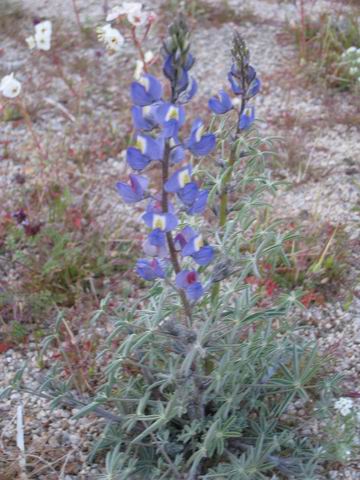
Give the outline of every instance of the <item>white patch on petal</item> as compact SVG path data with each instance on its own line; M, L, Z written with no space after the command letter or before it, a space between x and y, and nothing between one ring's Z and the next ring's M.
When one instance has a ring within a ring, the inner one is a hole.
M138 136L136 140L135 147L136 148L141 151L142 154L144 154L146 150L146 147L147 143L145 138L140 136Z
M157 228L161 230L165 230L166 226L166 221L164 216L162 215L154 214L153 218L152 227L152 228L156 229Z
M149 91L150 87L150 81L148 77L142 76L138 81L144 88L146 91L147 92Z
M172 105L170 106L165 118L166 121L174 120L178 120L179 118L179 109L175 106Z
M195 239L194 242L194 248L195 252L198 252L203 246L204 245L202 235L198 235Z
M195 139L197 143L200 142L202 135L204 131L204 125L201 125L197 130L195 135Z
M187 169L181 172L180 172L178 177L179 179L179 184L182 189L186 184L187 184L191 182L191 178L190 171Z

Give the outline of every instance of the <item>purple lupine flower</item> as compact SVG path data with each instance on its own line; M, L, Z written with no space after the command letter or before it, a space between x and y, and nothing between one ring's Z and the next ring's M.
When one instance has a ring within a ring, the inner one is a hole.
M144 169L151 161L151 159L145 155L142 154L137 148L133 147L129 147L126 152L126 158L129 165L133 170L137 170L139 171Z
M146 208L146 213L163 213L163 210L162 203L160 195L157 195L151 199L148 203L147 207ZM175 209L174 205L170 202L168 202L168 212L175 214Z
M159 160L163 157L164 143L164 139L160 137L156 139L148 135L141 135L137 134L136 141L134 146L127 149L127 160L131 168L135 170L141 170L145 168L152 160Z
M134 104L140 106L145 106L150 105L160 100L162 95L162 87L160 82L153 76L148 74L145 74L137 81L132 82L131 87L131 97Z
M153 129L158 125L155 119L155 115L157 104L152 105L142 106L135 105L131 108L132 114L133 122L136 129L139 130L149 131Z
M201 234L195 234L195 236L190 239L182 249L181 252L182 256L191 256L195 262L202 266L208 265L212 261L214 253L213 247L204 245L203 240Z
M175 248L177 251L181 251L191 238L195 237L197 235L195 231L189 226L185 226L178 234L177 233L174 239L174 244Z
M185 143L187 148L196 156L204 156L210 153L214 148L216 143L216 139L215 135L211 133L203 134L204 128L203 122L199 119L196 119L193 123L191 131L190 136Z
M230 72L228 74L228 78L232 90L235 95L241 95L245 92L244 91L238 79Z
M259 91L261 87L261 81L256 77L250 84L248 89L246 93L246 99L248 100L255 96Z
M149 182L147 178L139 175L130 174L129 177L130 185L125 183L121 182L116 183L116 187L118 192L123 199L125 203L135 203L140 201L145 198L145 192L148 186Z
M223 90L222 90L217 94L219 95L214 96L209 100L208 104L210 109L216 114L224 114L230 111L233 107L232 101L229 95Z
M255 107L253 106L247 106L244 110L240 117L239 124L239 129L241 130L245 130L249 128L253 123L255 119Z
M187 210L187 214L191 215L202 214L206 207L208 198L208 190L198 190L197 194L192 203Z
M164 247L166 244L166 238L165 231L159 228L155 228L148 236L148 240L150 245L157 247Z
M178 218L172 213L166 212L168 213L160 213L146 212L142 217L147 226L153 229L158 229L164 232L168 232L176 228L178 224Z
M183 67L175 68L173 64L173 55L168 55L165 60L163 67L163 73L170 81L177 93L180 93L186 90L189 84L189 76L187 70Z
M175 172L167 181L164 185L164 190L170 193L175 193L191 182L192 169L190 165L187 165L180 169Z
M136 137L135 149L136 147L142 154L147 156L152 160L158 160L162 159L163 155L164 147L164 140L162 137L154 138L148 135L142 135L138 134Z
M145 254L151 257L156 257L163 258L168 257L168 250L166 242L164 245L160 246L153 245L150 243L149 236L143 243L142 247Z
M170 138L169 142L170 146L170 155L169 159L171 164L175 164L179 163L184 160L185 156L185 150L183 146L177 138Z
M198 85L196 80L192 77L190 75L187 89L180 93L180 94L177 101L183 104L188 103L196 94L198 89Z
M164 102L156 109L155 117L157 121L163 128L163 134L165 138L176 137L178 133L180 127L184 124L185 120L185 110L183 106L179 105L175 105L170 103Z
M204 291L202 286L198 279L198 275L196 271L187 270L183 270L177 274L175 282L177 287L184 290L187 297L190 301L195 301L199 299L203 295Z
M158 260L154 258L154 259L150 260L146 259L139 259L136 264L136 273L144 279L147 280L154 280L157 278L165 278L165 274L164 270L162 266Z

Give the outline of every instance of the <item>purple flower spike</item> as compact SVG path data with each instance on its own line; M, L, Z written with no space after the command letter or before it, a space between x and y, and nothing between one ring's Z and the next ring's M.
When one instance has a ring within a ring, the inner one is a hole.
M147 226L153 229L158 229L164 232L168 232L176 228L178 224L178 219L174 214L170 213L158 213L146 212L142 217Z
M221 90L218 94L218 95L211 98L210 99L208 103L209 104L209 108L216 114L224 114L230 111L233 107L233 105L230 96L223 90Z
M176 171L169 179L164 185L164 190L170 193L174 193L185 187L191 180L192 170L190 164Z
M203 288L201 284L198 280L198 275L196 271L184 270L177 274L175 282L177 287L184 290L187 297L190 301L195 301L199 299L204 293Z
M246 107L240 118L239 125L240 130L245 130L249 128L253 123L255 119L255 107L253 106L249 106L247 107Z
M155 117L157 121L163 128L163 134L165 138L168 138L177 136L180 127L184 124L185 120L185 109L180 105L174 105L170 103L163 103L157 108L156 112Z
M136 266L136 273L144 279L149 281L154 280L157 278L165 278L165 273L159 261L155 258L151 260L143 259L138 259Z
M160 100L162 95L162 87L160 82L153 76L148 74L144 74L138 81L132 82L131 87L131 94L132 100L135 105L142 106L150 105Z
M211 152L214 148L216 143L216 136L210 133L203 135L204 126L202 120L198 119L193 122L190 137L186 141L186 145L189 150L196 156L205 156Z
M154 105L144 106L143 107L135 105L131 108L132 113L133 123L136 129L139 130L149 131L153 129L158 125L154 117L156 109L155 103Z
M116 185L117 190L123 199L125 203L135 203L140 201L145 198L144 193L148 186L149 181L146 177L130 174L129 177L130 185L119 181Z

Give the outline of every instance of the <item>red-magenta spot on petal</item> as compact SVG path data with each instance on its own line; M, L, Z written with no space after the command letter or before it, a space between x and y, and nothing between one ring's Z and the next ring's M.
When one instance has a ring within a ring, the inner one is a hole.
M186 277L188 283L191 284L195 283L197 279L197 277L196 272L192 271L194 272L189 272Z

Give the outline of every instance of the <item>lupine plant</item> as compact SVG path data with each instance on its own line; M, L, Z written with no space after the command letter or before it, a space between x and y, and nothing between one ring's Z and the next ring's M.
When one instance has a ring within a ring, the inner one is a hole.
M126 203L144 203L142 219L149 231L142 246L145 256L137 261L135 272L150 285L148 293L132 307L119 310L105 354L113 351L113 358L107 368L107 380L92 403L80 410L78 416L107 407L115 411L94 451L109 449L106 478L129 479L263 479L278 474L288 478L314 478L318 462L326 456L326 450L317 448L318 438L302 435L298 419L282 419L290 404L298 399L308 401L311 395L331 390L331 383L319 381L321 363L314 346L298 334L294 311L299 305L297 292L283 293L273 302L246 283L250 275L260 276L266 268L286 259L284 245L294 237L266 219L268 206L265 199L276 191L278 185L266 175L265 163L272 140L259 138L256 133L253 99L260 89L260 81L249 61L249 52L242 38L236 34L233 42L231 67L228 76L231 95L224 89L209 100L209 108L213 114L209 127L198 117L187 127L185 107L196 94L197 84L190 74L195 59L190 51L189 32L181 19L171 27L163 48L163 72L169 83L168 90L151 74L145 73L131 85L132 113L135 132L132 144L127 150L127 161L132 170L128 182L119 182L116 189ZM150 165L152 174L145 175Z
M315 479L320 463L327 458L326 445L319 449L321 434L303 433L300 417L288 415L289 407L298 399L311 410L312 401L331 397L337 381L320 378L320 371L324 366L313 343L304 336L298 324L296 310L301 306L298 292L280 292L275 296L266 296L248 280L252 277L260 277L281 262L286 263L286 246L296 235L270 219L269 204L279 185L267 174L266 161L272 153L272 140L260 138L256 130L254 98L260 91L260 82L243 39L235 33L228 77L229 89L221 91L209 100L206 115L212 112L208 125L198 117L188 124L186 108L197 92L197 83L190 73L195 60L190 50L190 33L182 18L171 26L163 47L163 72L168 82L167 88L152 74L144 72L131 84L132 116L135 132L125 158L132 171L127 181L119 181L115 187L126 204L141 203L144 207L141 217L147 232L135 270L149 287L143 297L131 305L123 305L114 314L114 329L103 352L104 358L111 358L106 367L106 381L89 401L74 397L67 384L61 384L56 373L44 383L54 402L81 407L77 417L92 413L103 417L106 423L103 436L95 446L93 455L107 450L105 478L121 480L201 479L258 480L269 478Z

